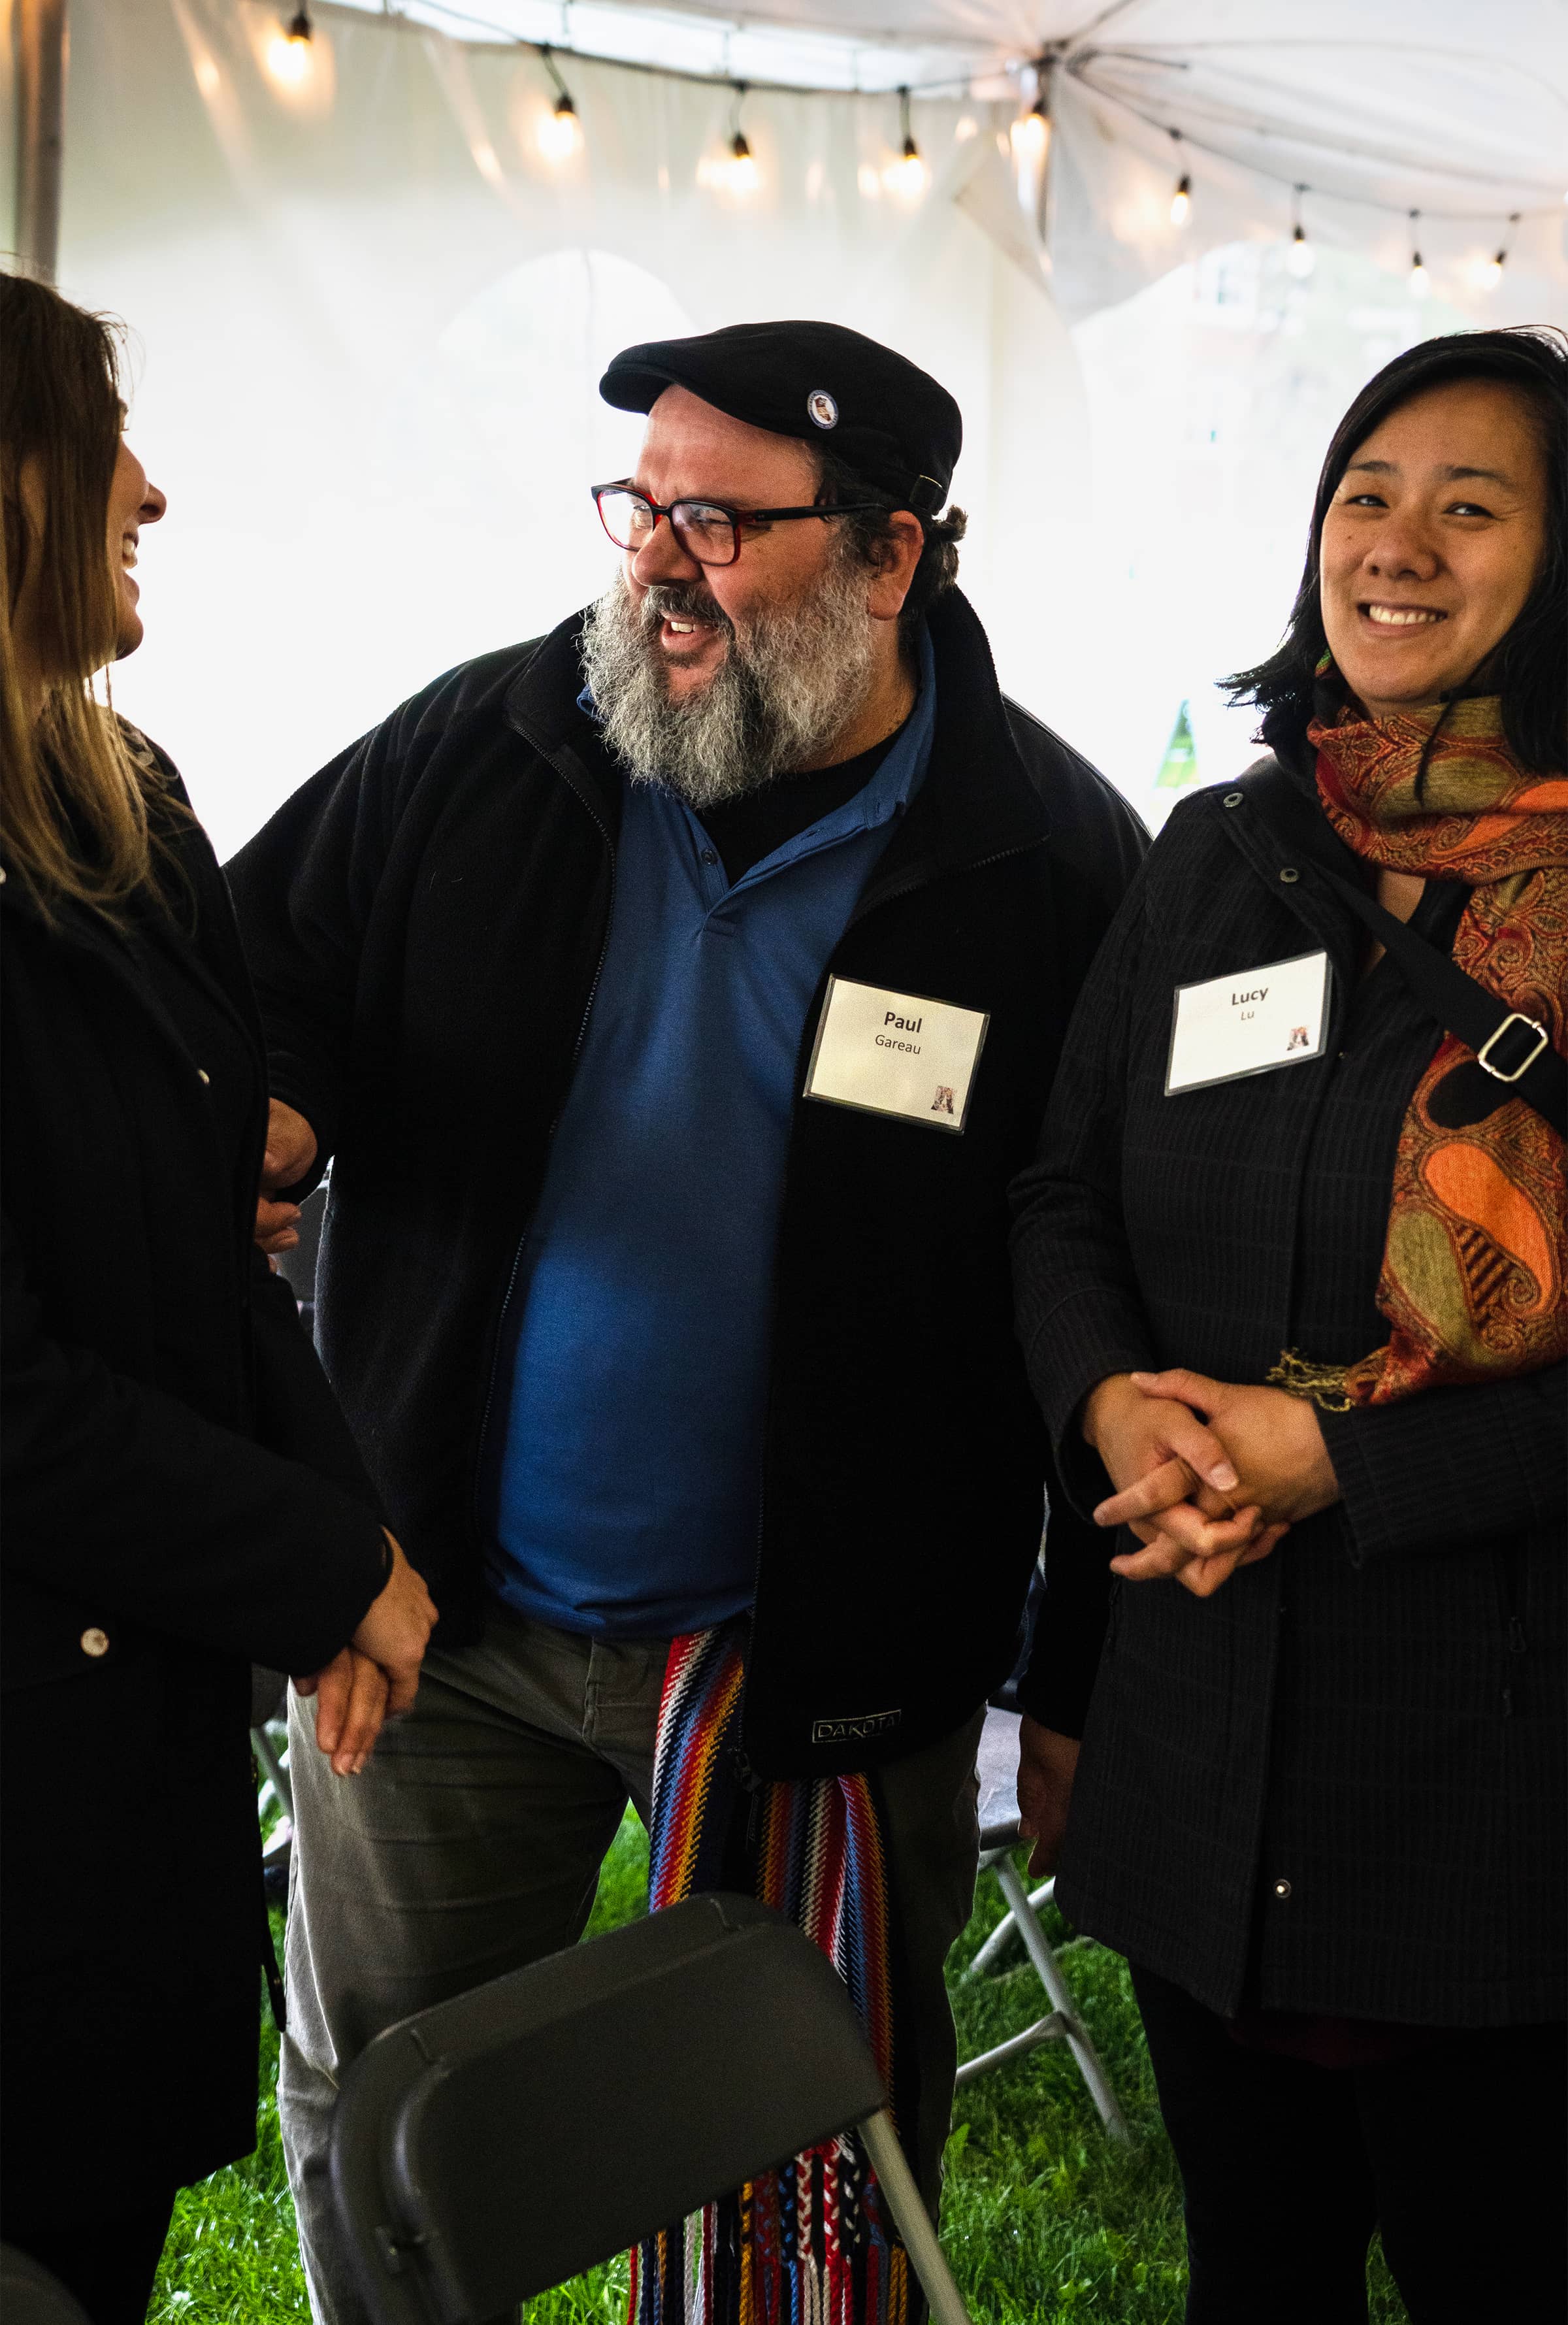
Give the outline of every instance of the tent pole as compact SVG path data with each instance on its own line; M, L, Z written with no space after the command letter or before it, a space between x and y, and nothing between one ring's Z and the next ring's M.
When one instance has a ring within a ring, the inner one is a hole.
M56 276L60 241L65 89L68 47L67 0L19 0L15 83L17 144L15 201L16 253L23 273L51 285Z

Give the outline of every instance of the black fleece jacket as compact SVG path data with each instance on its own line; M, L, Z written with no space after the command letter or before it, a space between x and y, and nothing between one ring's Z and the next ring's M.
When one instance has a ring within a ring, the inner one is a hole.
M1009 1181L1030 1156L1072 1003L1145 844L1138 819L1086 762L1000 694L982 630L956 592L931 616L938 701L931 768L835 948L829 973L991 1013L964 1132L943 1137L907 1120L798 1099L778 1238L770 1403L759 1521L756 1615L744 1718L746 1751L761 1774L822 1773L900 1755L951 1730L1007 1672L1038 1535L1050 1452L1013 1336L1006 1249ZM438 680L303 786L228 867L267 1030L273 1090L309 1119L334 1170L317 1288L319 1347L397 1533L429 1579L449 1639L473 1631L483 1610L475 1482L503 1309L593 999L612 911L622 784L580 708L577 616L542 641L489 655ZM807 1021L800 1079L820 1010L820 995Z

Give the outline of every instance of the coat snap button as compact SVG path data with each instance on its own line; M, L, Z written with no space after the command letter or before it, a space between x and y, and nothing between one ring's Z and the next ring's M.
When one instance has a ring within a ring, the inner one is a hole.
M1277 1900L1284 1901L1288 1899L1292 1894L1292 1884L1288 1878L1280 1878L1273 1884L1273 1894Z
M712 866L716 865L719 859L715 851L710 848L706 848L701 852L700 859L705 866Z
M1296 867L1287 866L1280 869L1279 877L1282 883L1293 884L1298 881L1300 875Z
M1227 809L1234 809L1240 807L1244 802L1244 795L1239 792L1233 792L1224 796L1223 804Z
M93 1626L84 1631L80 1637L79 1644L82 1650L88 1657L100 1658L109 1651L110 1642L107 1635L100 1627Z

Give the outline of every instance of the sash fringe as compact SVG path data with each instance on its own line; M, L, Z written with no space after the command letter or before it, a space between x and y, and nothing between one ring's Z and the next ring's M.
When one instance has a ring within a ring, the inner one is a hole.
M795 1919L844 1978L889 2094L897 2098L890 1913L881 1824L871 1782L862 1774L745 1785L739 1756L739 1715L744 1674L745 1618L672 1642L656 1741L650 1853L650 1910L654 1912L705 1889L741 1885L734 1876L737 1830L746 1825L745 1875L757 1897ZM845 2133L649 2238L632 2256L628 2325L908 2325L908 2258L885 2217L881 2191L857 2137Z

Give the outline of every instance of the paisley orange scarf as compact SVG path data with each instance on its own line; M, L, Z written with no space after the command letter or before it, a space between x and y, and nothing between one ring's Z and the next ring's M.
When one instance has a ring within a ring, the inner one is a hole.
M1487 1081L1466 1044L1446 1033L1413 1095L1400 1134L1377 1306L1390 1326L1389 1342L1347 1369L1344 1391L1354 1404L1382 1404L1437 1385L1482 1382L1537 1371L1568 1353L1568 1224L1564 1221L1563 1143L1529 1103ZM1387 718L1311 723L1319 798L1332 826L1358 855L1381 867L1469 884L1472 889L1453 943L1454 961L1509 1006L1545 1026L1557 1051L1568 1051L1568 778L1521 771L1508 747L1497 697L1443 703ZM1495 1094L1503 1103L1471 1121Z

